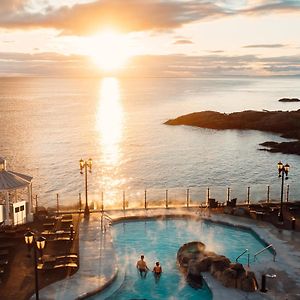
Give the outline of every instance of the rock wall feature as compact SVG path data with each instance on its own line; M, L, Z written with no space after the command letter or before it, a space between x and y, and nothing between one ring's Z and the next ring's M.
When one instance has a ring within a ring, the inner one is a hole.
M180 270L186 275L187 282L194 288L202 288L202 272L209 272L226 287L240 289L246 292L252 292L256 291L258 287L254 272L244 270L243 264L237 263L233 263L225 256L216 254L216 253L205 250L205 244L198 241L194 241L181 246L177 253L177 262L180 266Z

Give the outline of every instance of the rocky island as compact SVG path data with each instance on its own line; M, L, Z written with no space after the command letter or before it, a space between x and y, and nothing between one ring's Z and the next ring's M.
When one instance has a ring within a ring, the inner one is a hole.
M279 134L282 137L296 140L294 141L281 142L281 143L270 141L260 144L266 148L260 149L272 152L279 152L287 154L295 154L300 155L300 110L292 111L257 111L247 110L249 111L236 112L227 114L213 111L207 111L197 112L181 116L177 118L168 120L165 124L170 125L184 125L221 130L229 129L250 130L257 130Z
M296 98L282 98L277 101L281 102L300 102L300 99Z

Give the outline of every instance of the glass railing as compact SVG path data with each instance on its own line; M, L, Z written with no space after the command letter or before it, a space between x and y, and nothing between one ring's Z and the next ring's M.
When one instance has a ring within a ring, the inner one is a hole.
M281 195L281 187L277 184L271 185L255 185L242 187L233 185L229 187L223 186L198 187L178 188L149 188L151 189L106 190L102 191L98 194L93 194L90 190L88 193L88 204L91 210L114 210L162 208L187 207L199 207L207 204L208 198L212 198L222 204L226 204L227 201L236 198L237 204L273 202L279 202ZM33 206L43 207L55 211L73 211L84 210L86 201L84 193L79 193L72 198L61 195L54 195L52 199L45 200L38 197L38 201L33 196ZM283 202L300 200L300 191L288 185L285 184Z

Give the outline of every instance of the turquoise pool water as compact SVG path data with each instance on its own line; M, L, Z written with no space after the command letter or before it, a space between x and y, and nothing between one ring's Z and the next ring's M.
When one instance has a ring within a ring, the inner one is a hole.
M107 290L93 297L92 299L180 299L212 299L212 293L205 283L202 289L195 290L187 284L184 277L180 272L176 264L176 255L180 246L185 243L196 240L204 242L209 250L225 255L234 261L239 254L248 248L253 257L254 254L265 246L256 236L249 231L229 226L225 226L210 222L185 219L168 219L164 220L156 220L134 221L119 223L112 226L112 233L118 259L118 265L120 272L118 280ZM156 282L152 272L148 272L146 278L141 278L136 269L136 262L139 258L141 254L145 254L145 259L151 271L156 261L160 261L163 269L163 273L160 279ZM271 252L265 252L259 258L259 262L272 259ZM243 263L247 263L247 257L239 259Z

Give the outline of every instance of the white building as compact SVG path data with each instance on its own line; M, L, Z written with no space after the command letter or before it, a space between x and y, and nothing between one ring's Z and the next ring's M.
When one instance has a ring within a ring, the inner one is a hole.
M33 220L32 193L32 177L22 174L6 170L6 160L0 158L0 225L14 225L23 224L29 222Z

